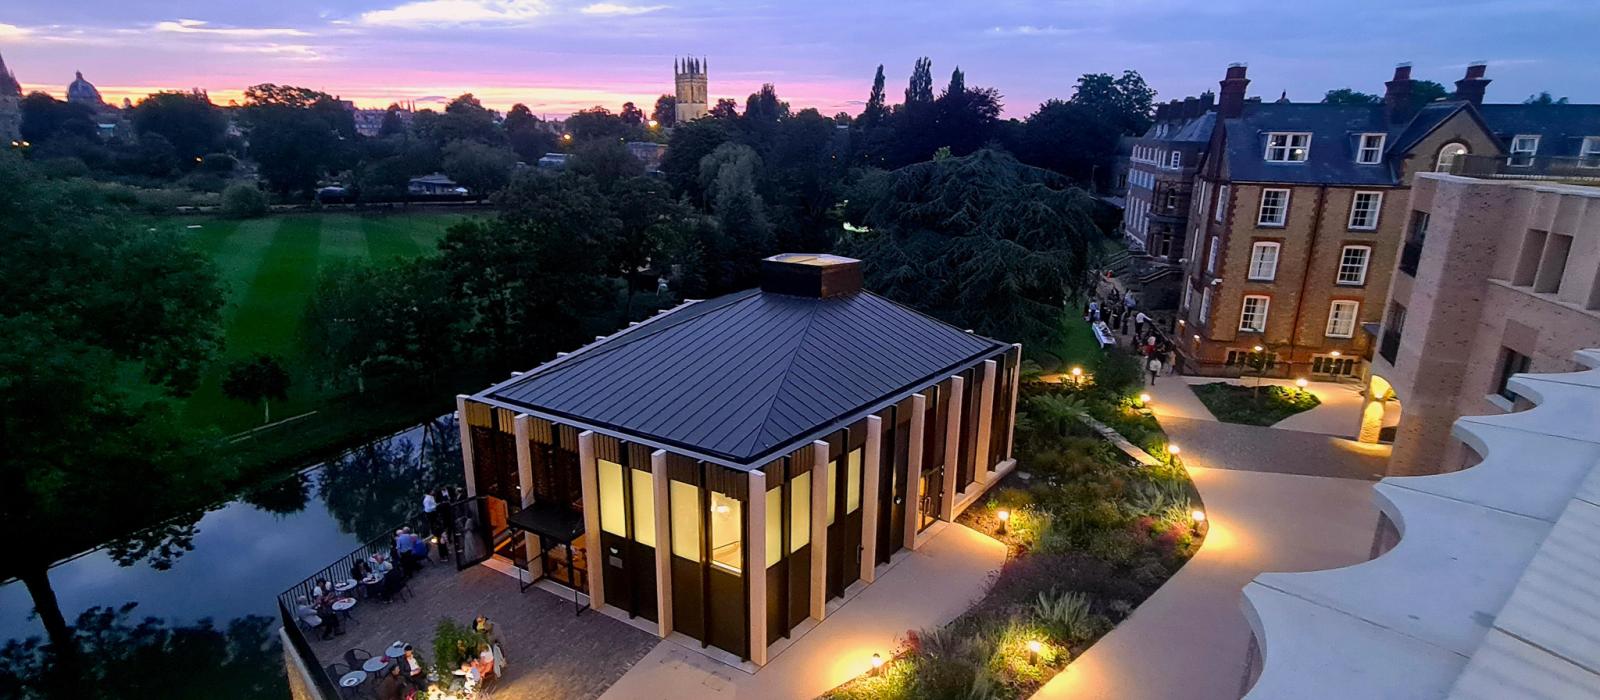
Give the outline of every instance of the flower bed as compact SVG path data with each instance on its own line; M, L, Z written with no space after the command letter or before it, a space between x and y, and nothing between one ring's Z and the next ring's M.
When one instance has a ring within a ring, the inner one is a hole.
M1139 435L1126 435L1133 443L1158 447L1165 441L1158 426L1122 394L1130 387L1072 388L1031 383L1025 387L1017 427L1018 469L958 519L962 524L1001 540L1008 546L1009 558L984 598L947 626L913 633L882 668L833 690L826 697L840 699L1027 697L1129 614L1190 558L1199 545L1201 531L1193 519L1192 486L1184 470L1159 452L1160 465L1141 466L1076 420L1079 413L1104 413L1112 427L1137 426Z
M1270 426L1290 416L1318 406L1321 400L1307 390L1276 385L1250 387L1221 382L1192 386L1195 394L1220 421L1260 426Z

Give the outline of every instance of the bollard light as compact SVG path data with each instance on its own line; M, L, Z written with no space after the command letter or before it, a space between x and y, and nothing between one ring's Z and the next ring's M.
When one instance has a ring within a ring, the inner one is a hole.
M1305 390L1308 385L1308 380L1304 378L1298 378L1295 382L1296 386L1301 390Z
M1191 518L1196 524L1206 522L1206 514L1201 510L1197 509L1191 512Z
M1150 403L1152 399L1151 395L1147 393L1141 393L1138 397L1141 403L1146 405Z
M1167 450L1170 454L1174 456L1178 455L1181 451L1180 445L1174 444L1168 444Z
M879 653L873 653L870 660L873 675L875 675L881 672L881 669L884 664L884 660Z
M999 534L1005 534L1010 514L1008 510L1002 509L997 512L996 516L1000 524L999 530Z
M1029 652L1029 661L1030 665L1038 665L1040 651L1042 650L1042 643L1037 640L1029 640L1026 645Z
M1253 351L1257 353L1259 353L1263 351L1264 347L1260 345L1257 345L1253 346Z

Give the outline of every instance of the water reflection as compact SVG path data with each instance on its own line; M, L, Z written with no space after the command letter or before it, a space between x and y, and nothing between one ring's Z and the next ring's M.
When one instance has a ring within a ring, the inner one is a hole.
M334 460L210 510L196 512L57 565L49 574L64 613L78 623L77 634L94 668L84 670L100 697L180 698L195 697L286 698L287 691L277 639L275 595L419 510L423 490L461 483L459 435L452 416L352 450ZM29 594L19 581L0 583L0 639L10 640L0 650L0 697L59 697L40 674L51 667Z

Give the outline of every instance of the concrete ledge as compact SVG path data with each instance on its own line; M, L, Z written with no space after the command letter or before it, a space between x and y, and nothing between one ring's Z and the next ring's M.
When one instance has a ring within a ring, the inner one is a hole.
M1163 463L1147 452L1131 443L1115 430L1087 415L1080 415L1079 419L1126 454L1145 466L1157 466Z

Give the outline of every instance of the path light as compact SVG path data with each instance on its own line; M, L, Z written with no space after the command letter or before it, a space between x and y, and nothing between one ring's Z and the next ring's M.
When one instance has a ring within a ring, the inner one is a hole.
M1342 353L1338 350L1334 350L1330 352L1330 356L1336 358L1340 357Z
M884 664L884 660L879 653L872 653L870 661L872 670L871 672L875 675L880 673L881 669Z
M1196 509L1191 512L1191 519L1197 524L1202 523L1206 521L1206 515L1203 510Z
M1167 450L1170 455L1176 456L1180 454L1181 450L1180 446L1176 444L1168 444Z
M1030 665L1038 665L1039 655L1043 645L1039 640L1029 640L1026 645L1029 652L1029 661Z
M1304 378L1299 378L1294 382L1298 388L1302 390L1306 389L1308 385L1308 380Z
M1010 515L1009 511L1005 509L1002 509L997 512L996 516L1000 523L999 534L1005 534Z
M562 135L562 141L571 141L573 137L571 133L567 133Z
M1253 346L1253 351L1257 353L1259 353L1263 351L1264 347L1260 345L1257 345Z
M1070 373L1073 377L1075 387L1080 384L1083 373L1082 367L1077 366L1071 367Z
M1151 395L1147 393L1141 393L1138 397L1142 405L1147 405L1151 403L1152 399Z

